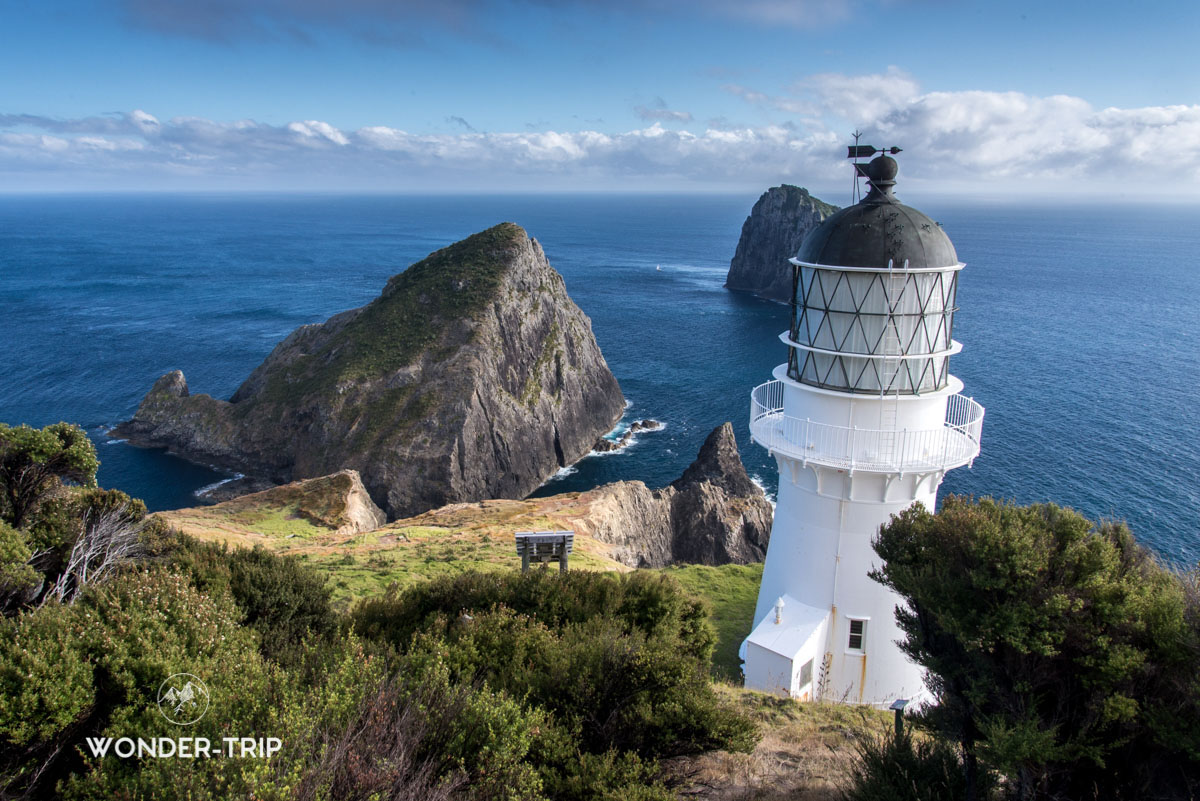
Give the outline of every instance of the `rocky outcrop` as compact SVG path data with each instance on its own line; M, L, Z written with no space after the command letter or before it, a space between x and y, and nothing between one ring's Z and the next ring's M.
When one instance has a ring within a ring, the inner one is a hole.
M216 504L211 511L215 513L224 512L236 517L242 509L274 509L307 521L318 527L329 529L334 535L345 536L368 532L386 524L386 515L370 498L357 471L344 470L330 475L299 481L242 496Z
M589 320L567 295L561 276L550 266L539 244L517 225L506 222L436 252L389 280L381 295L370 304L300 328L281 342L227 402L191 393L181 371L158 379L132 419L113 431L135 445L165 447L182 456L278 482L325 475L346 468L357 470L372 499L393 517L410 515L449 503L501 497L524 497L558 469L586 455L598 437L612 428L624 411L624 398L595 341Z
M786 184L768 189L758 200L744 223L736 251L731 263L725 286L732 290L749 292L770 300L790 302L792 291L792 267L788 262L798 251L805 236L838 209L810 195L806 189Z
M614 546L611 557L632 567L658 567L677 562L712 564L758 562L765 558L773 511L761 489L750 480L740 459L732 426L727 422L709 434L695 462L670 486L653 491L640 481L610 483L582 495L579 500L587 504L588 513L571 521L576 530Z

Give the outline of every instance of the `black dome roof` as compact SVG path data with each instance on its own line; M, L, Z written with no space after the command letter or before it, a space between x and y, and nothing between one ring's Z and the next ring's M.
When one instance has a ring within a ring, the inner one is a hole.
M892 193L897 167L895 159L880 155L866 167L871 190L863 200L832 215L806 237L797 255L799 261L812 264L887 269L890 259L898 269L908 260L910 269L948 267L959 263L954 246L941 227L922 212L898 202Z

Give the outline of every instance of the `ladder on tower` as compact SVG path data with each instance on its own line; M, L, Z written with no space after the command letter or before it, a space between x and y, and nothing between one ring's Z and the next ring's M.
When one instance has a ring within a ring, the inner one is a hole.
M884 279L888 313L881 342L880 385L880 456L890 461L899 461L896 451L898 440L897 428L900 390L903 383L901 372L903 365L903 348L898 327L897 315L908 279L909 261L906 259L901 269L897 269L893 261L889 259L887 275Z

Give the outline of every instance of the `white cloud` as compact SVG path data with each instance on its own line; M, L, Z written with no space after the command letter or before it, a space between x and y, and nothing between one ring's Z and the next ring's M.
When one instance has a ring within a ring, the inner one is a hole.
M347 146L350 142L341 131L325 122L312 120L300 122L292 122L287 125L288 130L298 135L301 141L308 143L315 143L331 142L337 145Z
M1166 196L1200 187L1200 106L1095 109L1081 98L1059 95L1042 97L1013 92L922 92L911 78L894 69L878 76L815 75L797 84L794 93L776 98L740 86L735 91L750 101L776 109L785 101L806 105L806 122L746 126L726 122L696 132L666 128L657 119L651 126L615 133L590 130L423 134L378 124L350 132L316 119L276 126L248 120L222 122L187 116L161 122L146 112L66 120L20 115L0 116L0 174L9 188L115 188L508 189L656 189L700 187L753 190L785 180L816 187L841 186L848 175L843 156L848 132L859 124L868 144L903 146L901 185L997 191L1077 191L1086 186Z

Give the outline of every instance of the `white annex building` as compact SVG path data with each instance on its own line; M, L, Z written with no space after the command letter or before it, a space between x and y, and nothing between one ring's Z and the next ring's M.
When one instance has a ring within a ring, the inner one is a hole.
M922 670L903 656L895 642L903 638L893 616L899 597L867 576L879 561L870 544L882 524L917 500L932 510L945 471L971 463L979 452L984 408L961 393L964 384L948 372L950 357L962 348L952 337L958 276L964 266L940 224L894 198L897 161L883 154L855 170L868 180L869 192L860 202L834 214L806 237L794 264L794 297L790 330L781 334L788 360L773 371L774 379L752 390L750 428L753 439L776 456L779 472L777 506L752 631L741 647L746 686L803 699L883 705L923 694ZM875 154L874 148L855 146L850 155Z

